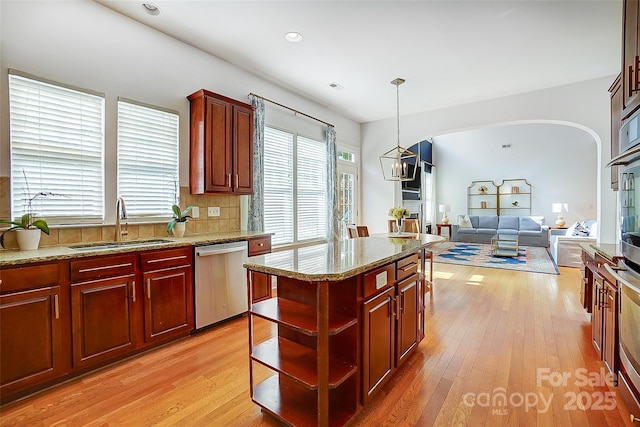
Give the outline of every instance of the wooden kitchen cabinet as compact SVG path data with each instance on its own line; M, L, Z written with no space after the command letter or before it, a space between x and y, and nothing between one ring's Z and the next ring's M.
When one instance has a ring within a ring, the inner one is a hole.
M136 301L141 295L136 290L136 255L105 256L79 260L70 262L71 293L72 337L73 369L82 369L108 362L135 350L139 341L139 316Z
M611 123L611 139L610 146L612 159L616 157L619 153L619 136L622 120L623 103L622 76L618 74L618 76L612 85L609 89L610 95ZM617 191L619 188L619 173L618 166L614 165L610 167L611 185L612 190Z
M603 315L602 324L603 332L602 359L611 374L615 380L617 378L618 366L618 327L617 320L618 298L618 292L617 288L609 283L605 282L605 288L603 294Z
M423 318L420 304L422 300L419 293L424 292L419 268L421 261L419 254L415 254L364 275L365 296L370 295L376 284L386 282L393 285L379 294L375 294L363 303L363 399L365 403L383 386L394 371L401 365L417 346L421 338L422 328L420 324ZM396 281L394 283L394 268Z
M191 104L190 117L190 194L218 193L253 194L253 106L203 89L187 96Z
M602 356L603 334L603 311L602 304L604 289L604 278L597 273L594 277L592 303L593 301L591 317L592 337L592 342L598 354Z
M623 4L623 18L622 75L623 105L622 118L626 118L640 106L640 97L639 93L640 87L640 33L639 26L640 22L639 15L640 13L639 0L625 0Z
M272 276L268 274L260 272L255 272L251 271L249 274L250 298L251 303L258 302L272 297ZM266 236L248 240L248 256L256 256L266 254L271 252L271 236Z
M146 344L159 342L178 337L188 335L194 328L194 321L193 278L192 274L193 252L191 246L177 249L160 250L142 253L140 257L143 274L144 292L144 339Z
M70 368L68 341L64 340L63 325L68 325L68 305L59 285L59 273L58 262L0 269L0 399L3 403L5 398L43 383L60 377L67 373Z

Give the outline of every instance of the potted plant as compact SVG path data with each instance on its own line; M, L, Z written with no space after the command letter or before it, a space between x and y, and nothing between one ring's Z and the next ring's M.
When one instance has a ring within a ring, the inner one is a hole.
M172 207L173 215L174 215L173 219L169 221L167 227L167 231L173 233L174 237L183 237L185 230L186 221L192 217L187 214L192 210L193 206L189 206L182 211L178 205L174 204Z
M0 223L8 224L12 226L0 235L0 244L4 249L4 235L8 232L16 229L18 246L20 250L34 250L38 248L41 235L41 231L49 235L49 228L47 222L43 219L36 219L31 211L31 203L36 197L49 195L51 193L46 193L40 192L29 200L29 212L21 216L18 221L6 220L7 219L0 220Z

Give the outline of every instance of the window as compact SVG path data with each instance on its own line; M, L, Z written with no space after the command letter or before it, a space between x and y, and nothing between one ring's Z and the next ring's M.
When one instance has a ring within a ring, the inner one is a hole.
M179 117L177 113L165 111L157 108L143 105L121 98L118 102L118 126L117 133L118 155L118 170L117 175L118 195L125 200L128 218L147 218L170 217L172 213L171 206L178 202L179 190L179 158L178 154L179 136Z
M273 245L281 245L326 238L327 229L326 158L326 143L275 128L265 127L264 168L264 204L265 232L274 233L272 239Z
M353 163L355 163L355 153L343 150L338 150L337 153L337 160L342 161Z
M81 223L98 223L103 220L104 212L103 190L104 186L104 96L36 79L9 69L9 102L11 158L12 218L26 213L31 198L39 192L54 193L53 197L42 197L35 199L32 208L34 214L45 217L50 224Z

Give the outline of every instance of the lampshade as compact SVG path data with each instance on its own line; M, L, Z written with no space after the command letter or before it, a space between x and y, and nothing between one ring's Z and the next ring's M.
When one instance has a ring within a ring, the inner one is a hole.
M405 79L398 78L390 82L396 86L397 96L397 143L396 147L386 152L379 157L384 179L388 181L414 181L416 172L418 160L418 155L407 149L400 147L399 105L399 85L405 82Z
M443 204L439 205L439 212L450 212L450 205L446 204Z
M449 220L446 213L450 211L450 205L446 204L442 204L440 205L439 206L439 212L443 212L443 216L441 222L443 224L448 224L449 222Z

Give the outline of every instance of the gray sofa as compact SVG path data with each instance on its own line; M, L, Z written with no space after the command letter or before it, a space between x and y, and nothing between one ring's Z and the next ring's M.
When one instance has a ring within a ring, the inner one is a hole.
M499 232L505 234L516 234L519 236L518 241L519 245L526 246L539 246L548 247L549 243L549 229L547 225L541 225L545 218L537 217L536 221L532 217L526 216L506 216L488 215L484 216L468 215L469 219L471 223L472 227L461 227L457 224L452 225L451 241L474 243L490 243L492 238Z

